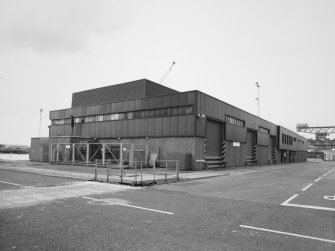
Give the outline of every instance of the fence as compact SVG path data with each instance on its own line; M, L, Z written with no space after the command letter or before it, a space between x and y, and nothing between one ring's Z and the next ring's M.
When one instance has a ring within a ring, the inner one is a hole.
M124 165L132 165L134 161L143 161L147 166L148 152L148 146L146 145L133 144L117 143L74 143L70 144L62 143L54 143L50 145L50 162L58 164L75 164L94 165L95 161L97 161L97 164L103 166L107 165L120 168Z
M157 166L155 162L152 167L145 166L145 162L140 160L141 161L132 161L131 165L125 166L121 166L120 170L113 169L108 165L106 165L106 176L98 175L98 169L101 174L101 167L100 169L96 160L94 172L95 173L94 178L95 181L101 180L105 180L108 182L120 182L120 183L136 185L154 184L158 182L166 182L173 180L179 180L179 160L164 160L158 161L166 164L163 166Z

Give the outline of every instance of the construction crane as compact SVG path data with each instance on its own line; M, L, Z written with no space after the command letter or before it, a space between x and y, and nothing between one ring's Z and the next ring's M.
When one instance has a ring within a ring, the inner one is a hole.
M168 75L171 71L176 62L174 60L171 65L165 73L161 79L159 83L160 84L162 84L165 79L166 79Z
M327 136L328 136L333 133L335 133L335 126L325 126L313 127L309 127L307 123L300 123L302 124L297 124L297 128L296 126L297 132L301 132L315 134L317 139L325 140Z

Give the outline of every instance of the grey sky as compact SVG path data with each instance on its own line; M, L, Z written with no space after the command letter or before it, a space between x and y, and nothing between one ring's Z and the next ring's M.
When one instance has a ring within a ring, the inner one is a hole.
M42 136L48 136L49 110L69 108L73 92L145 78L158 82L173 61L177 62L164 84L179 91L185 91L197 89L252 113L257 115L257 89L255 82L260 83L260 113L263 118L295 131L296 123L306 122L312 126L335 125L334 107L335 103L335 1L282 0L278 1L267 0L261 1L244 0L218 1L173 1L144 0L138 1L91 1L1 0L0 5L0 118L0 143L30 144L30 137L38 137L39 119L39 109L43 107Z

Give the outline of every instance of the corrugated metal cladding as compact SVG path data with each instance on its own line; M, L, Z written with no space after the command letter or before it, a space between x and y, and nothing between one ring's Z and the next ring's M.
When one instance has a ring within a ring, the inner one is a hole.
M87 106L91 106L100 104L117 102L127 100L149 97L160 95L171 94L179 93L177 91L155 83L146 79L142 79L140 80L109 86L73 93L72 98L72 107Z
M156 97L144 98L138 99L105 104L90 106L79 107L61 110L51 111L50 114L50 119L61 119L68 118L72 115L76 117L105 114L114 113L125 112L139 110L154 109L159 108L180 106L191 105L195 103L195 92L185 92L183 93Z
M225 117L226 115L245 121L245 127L255 130L258 130L259 126L264 128L269 129L271 135L277 135L277 126L270 122L249 113L231 105L219 100L201 92L197 91L198 104L197 107L197 113L205 114L210 117L220 120L225 121Z
M222 132L222 124L220 123L209 120L207 121L206 136L206 156L221 156L221 150Z
M114 138L145 137L191 136L194 136L194 124L196 119L194 115L187 115L185 116L161 117L157 118L129 120L113 121L80 124L80 127L75 126L73 130L73 136L77 136L97 138ZM50 136L71 136L71 125L58 125L50 127Z
M234 125L227 123L226 124L226 140L240 142L245 143L246 141L246 129L247 128Z
M257 145L265 146L269 146L269 142L270 136L271 135L263 133L258 131L257 136Z

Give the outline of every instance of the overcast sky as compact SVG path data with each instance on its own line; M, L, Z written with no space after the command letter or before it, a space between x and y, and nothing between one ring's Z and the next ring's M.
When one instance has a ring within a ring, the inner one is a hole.
M307 123L311 126L335 126L335 0L241 0L219 1L149 0L134 1L122 0L96 1L80 0L21 0L0 0L0 143L30 145L30 138L39 135L40 108L43 108L41 136L48 136L49 111L71 107L71 94L75 92L145 78L158 83L172 62L177 62L163 84L179 91L199 90L247 111L257 115L257 81L260 85L260 116L265 119L294 131L297 123Z

